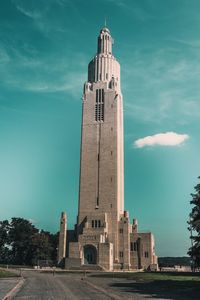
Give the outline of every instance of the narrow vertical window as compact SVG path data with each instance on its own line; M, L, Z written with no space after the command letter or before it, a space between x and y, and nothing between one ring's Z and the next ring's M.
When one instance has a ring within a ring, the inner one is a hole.
M98 92L99 90L99 100L98 98L99 101L98 102L100 103L102 98L102 94L101 91L103 90L99 89Z
M104 121L104 89L97 89L96 92L96 96L95 113L95 121Z
M120 251L119 254L120 258L123 258L123 251Z
M101 121L104 121L104 103L102 103L101 106Z
M131 242L130 245L130 251L133 251L133 242Z
M98 89L96 89L96 104L98 101Z
M100 90L96 89L96 98L95 111L95 121L99 120L98 119L98 105L99 95L99 91Z
M133 250L135 251L139 250L136 248L138 248L137 246L137 242L134 242L133 246Z
M102 94L101 102L104 103L104 89L101 89L101 96Z

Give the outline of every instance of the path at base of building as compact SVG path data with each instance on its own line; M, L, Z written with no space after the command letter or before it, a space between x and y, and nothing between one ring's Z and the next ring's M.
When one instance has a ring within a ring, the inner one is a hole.
M73 299L102 300L113 299L126 299L141 300L153 298L152 295L145 294L141 294L136 292L130 292L130 286L126 287L125 282L127 283L126 279L108 278L100 278L90 277L88 274L85 278L84 274L77 273L57 274L53 275L53 273L43 273L35 271L27 271L22 273L25 279L25 282L21 289L15 297L14 299L18 300L31 299L44 300L57 299L55 300ZM123 290L120 288L116 288L119 284L119 287L124 282ZM155 297L157 300L161 300L163 298ZM165 298L166 300L171 298Z

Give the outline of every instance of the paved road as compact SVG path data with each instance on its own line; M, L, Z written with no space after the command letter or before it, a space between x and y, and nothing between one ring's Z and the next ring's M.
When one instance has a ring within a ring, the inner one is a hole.
M19 281L19 279L17 278L10 278L6 279L0 279L0 299L4 299L3 298L12 288L14 288Z
M86 283L84 279L82 281L80 274L55 275L48 273L41 273L34 271L27 271L22 273L26 280L22 288L14 298L16 300L28 299L47 300L55 299L56 300L72 299L73 300L77 299L98 300L104 300L113 299L113 297L104 294L100 291L92 287Z
M23 271L23 275L25 279L25 283L21 289L14 298L16 300L32 299L41 300L62 300L69 299L76 300L74 299L89 300L104 300L113 299L118 300L125 299L140 300L156 298L157 300L162 299L173 299L166 297L160 297L151 293L145 292L145 287L141 294L137 288L133 290L132 285L132 281L124 279L116 278L100 278L88 275L85 279L82 274L76 273L55 274L55 276L51 273L41 273L37 271Z
M42 273L39 271L23 271L23 275L25 279L24 285L14 298L16 300L32 299L41 300L59 300L72 299L103 300L112 299L119 300L123 299L140 300L152 299L161 300L165 299L184 300L200 300L200 295L199 282L195 282L187 284L180 281L157 281L137 282L133 280L113 277L109 278L102 277L99 273L88 275L84 278L82 274L76 273L61 273L53 275L52 273ZM3 280L0 280L0 298L1 300L3 295L16 284L19 279L7 279Z

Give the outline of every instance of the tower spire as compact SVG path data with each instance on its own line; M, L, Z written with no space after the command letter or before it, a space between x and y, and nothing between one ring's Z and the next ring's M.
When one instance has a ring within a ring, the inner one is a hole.
M109 29L107 27L103 27L100 32L98 39L97 54L112 55L112 38ZM105 20L105 26L106 24L106 18Z
M106 22L106 18L105 16L104 26L106 27L107 26Z

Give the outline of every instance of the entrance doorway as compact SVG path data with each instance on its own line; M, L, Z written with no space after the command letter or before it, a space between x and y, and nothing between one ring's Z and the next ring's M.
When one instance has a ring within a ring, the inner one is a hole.
M84 264L97 264L97 252L96 248L92 245L87 245L85 246L84 247Z

